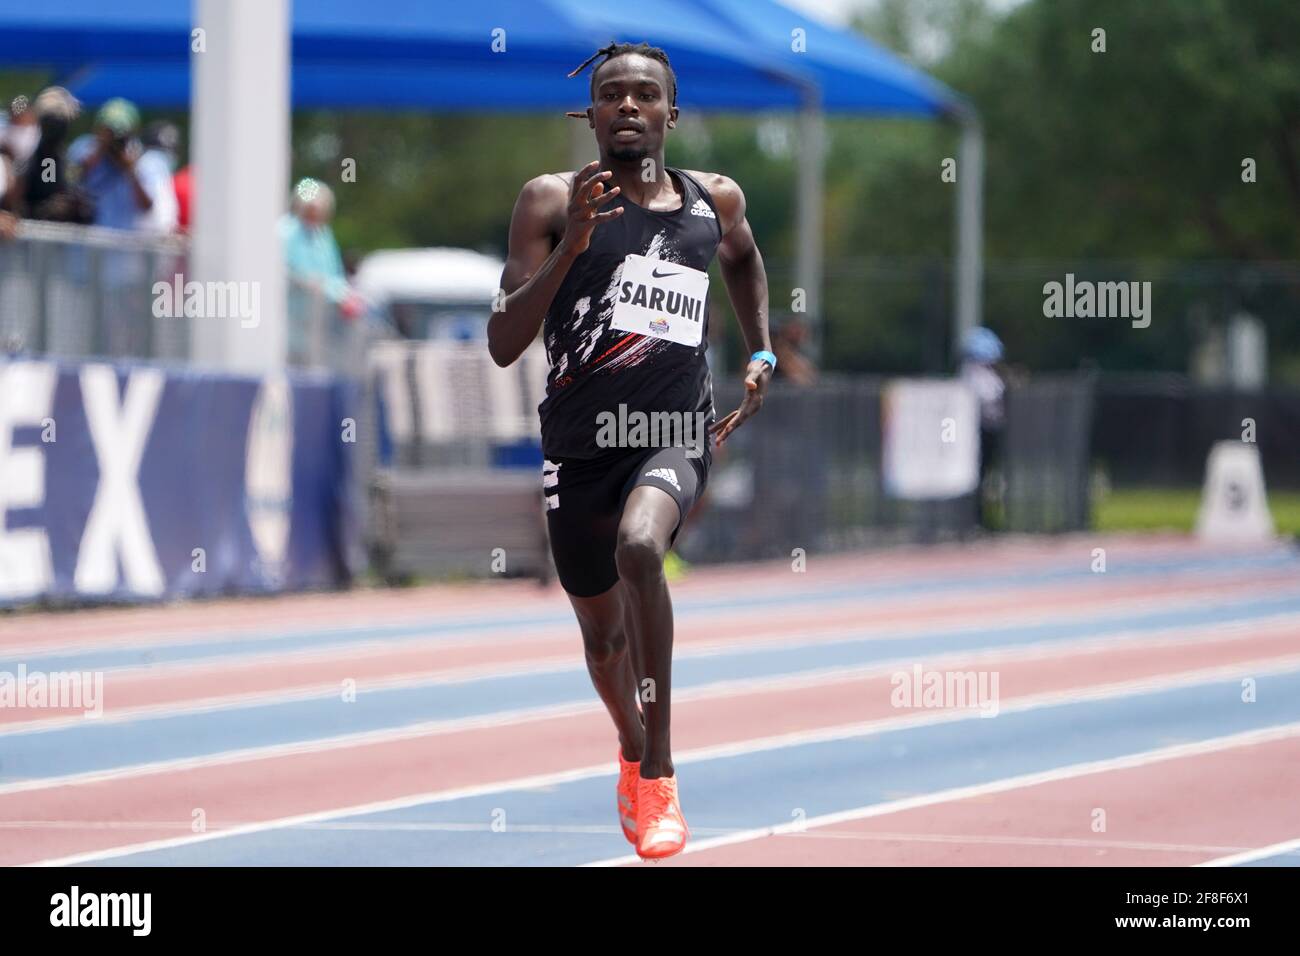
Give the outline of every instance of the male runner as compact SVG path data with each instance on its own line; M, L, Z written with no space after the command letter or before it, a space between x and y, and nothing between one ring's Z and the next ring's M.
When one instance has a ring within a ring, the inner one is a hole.
M664 51L642 44L609 44L571 74L575 76L602 55L590 78L592 105L581 114L595 134L601 158L576 172L541 175L524 184L513 211L502 287L508 297L487 325L490 354L502 368L517 360L542 329L551 368L540 413L544 456L543 483L551 545L558 576L577 614L591 680L614 721L620 741L617 805L623 832L642 858L660 859L681 851L687 838L670 751L670 691L673 614L663 570L663 558L708 479L710 433L721 443L760 407L776 360L769 350L766 271L745 216L745 198L728 177L665 167L664 140L677 121L676 78ZM715 254L752 357L741 407L714 423L707 348L707 269ZM650 447L634 429L613 430L611 420L635 421L636 414L668 413L680 425L673 439Z

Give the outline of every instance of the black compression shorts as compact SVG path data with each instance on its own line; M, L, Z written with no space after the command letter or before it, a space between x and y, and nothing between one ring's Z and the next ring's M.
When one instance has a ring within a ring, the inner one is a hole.
M547 460L543 467L543 485L551 549L560 583L570 595L589 598L605 592L619 580L615 557L618 529L626 500L635 486L650 485L664 490L677 501L680 518L671 538L674 542L684 520L705 489L711 455L706 448L702 457L689 458L685 447L635 449L597 459L569 459Z

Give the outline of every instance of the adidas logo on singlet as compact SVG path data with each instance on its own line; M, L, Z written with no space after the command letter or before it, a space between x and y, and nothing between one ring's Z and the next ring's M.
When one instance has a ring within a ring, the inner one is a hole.
M674 469L670 468L656 468L645 473L644 477L653 477L658 478L670 484L680 492L681 488Z
M696 200L690 211L692 215L715 219L715 221L717 217L707 203L702 198Z

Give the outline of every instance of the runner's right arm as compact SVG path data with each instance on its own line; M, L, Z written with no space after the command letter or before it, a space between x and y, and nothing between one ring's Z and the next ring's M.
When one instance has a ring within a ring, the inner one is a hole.
M621 215L622 207L601 213L596 210L619 194L618 188L605 192L603 184L612 174L598 171L598 161L594 161L576 174L567 190L555 176L547 175L530 180L522 189L512 215L509 238L509 250L500 285L506 296L501 310L492 312L487 329L489 353L498 366L507 367L519 358L535 338L550 305L573 261L588 247L592 230L600 223ZM563 223L561 240L552 247L557 219Z

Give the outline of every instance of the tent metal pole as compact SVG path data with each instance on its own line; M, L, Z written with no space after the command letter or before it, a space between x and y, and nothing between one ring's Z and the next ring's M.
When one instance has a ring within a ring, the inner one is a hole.
M824 337L824 317L822 307L822 289L824 266L823 208L825 173L825 126L823 113L818 102L810 96L800 110L798 120L797 187L797 241L795 261L795 286L803 290L812 359L821 365ZM770 308L778 312L791 311L791 298L780 299L784 290L778 290Z
M984 136L978 116L970 109L959 114L961 134L959 158L957 166L957 203L955 237L957 264L954 289L955 297L952 354L958 357L963 338L967 331L982 324L983 238Z
M198 364L245 372L267 372L283 368L287 358L288 324L285 268L277 222L288 201L290 122L290 17L288 0L196 0L194 27L202 30L202 50L191 47L193 142L192 161L202 188L196 191L189 279L214 283L237 283L245 302L257 304L246 316L228 306L225 315L191 320L191 360Z

